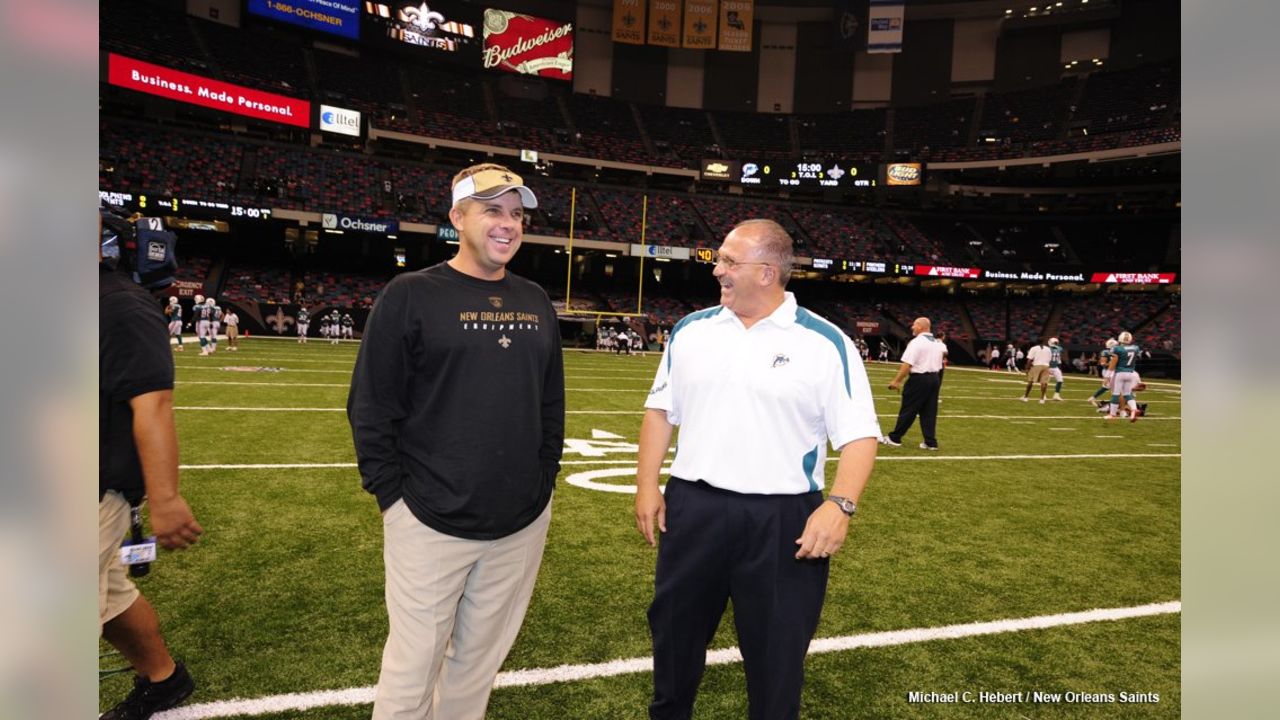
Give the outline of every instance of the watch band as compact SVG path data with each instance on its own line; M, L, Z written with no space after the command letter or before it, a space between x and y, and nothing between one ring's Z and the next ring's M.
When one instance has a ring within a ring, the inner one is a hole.
M833 502L847 515L851 517L855 514L857 506L855 502L850 499L841 496L831 495L826 499Z

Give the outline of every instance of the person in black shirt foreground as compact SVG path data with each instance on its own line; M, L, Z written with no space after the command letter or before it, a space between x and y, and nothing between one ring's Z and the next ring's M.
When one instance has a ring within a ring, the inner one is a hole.
M173 410L174 365L163 315L152 296L135 282L137 241L131 223L104 212L99 261L100 422L99 607L101 635L120 652L136 672L132 693L101 717L110 720L142 720L182 702L194 691L194 682L182 663L175 663L161 635L157 613L127 575L120 556L121 541L131 524L131 509L147 498L152 529L159 544L168 549L183 549L196 542L203 531L178 489L178 449Z
M481 164L462 171L453 179L453 205L449 216L461 239L457 255L445 263L396 277L380 294L368 320L353 374L347 409L364 489L373 494L383 515L387 606L390 623L373 710L374 719L407 718L465 720L484 718L493 682L518 632L530 600L550 520L550 502L564 442L564 378L558 323L552 303L543 288L504 269L520 247L524 211L538 203L520 177L501 165Z

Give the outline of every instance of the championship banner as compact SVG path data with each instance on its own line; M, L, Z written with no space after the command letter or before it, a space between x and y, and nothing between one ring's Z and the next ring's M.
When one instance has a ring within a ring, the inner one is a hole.
M679 0L649 0L648 44L657 46L674 47L680 47L680 7Z
M714 49L716 42L716 0L685 0L682 44L683 48L698 49Z
M753 0L722 0L720 7L719 40L718 49L724 51L751 52L753 43L753 21L754 17Z
M646 6L645 0L614 0L612 32L612 40L616 42L642 45L645 41L645 28Z
M573 26L572 22L562 22L490 8L484 11L483 30L483 64L486 69L496 69L563 80L572 80L574 43Z
M870 0L867 49L867 53L901 53L905 9L904 0Z

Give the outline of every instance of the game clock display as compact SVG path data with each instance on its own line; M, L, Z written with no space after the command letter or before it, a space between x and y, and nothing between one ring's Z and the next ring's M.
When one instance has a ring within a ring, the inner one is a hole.
M875 168L841 161L818 162L814 161L799 161L761 162L745 161L741 164L739 184L782 188L801 187L843 189L854 188L868 188L877 186Z

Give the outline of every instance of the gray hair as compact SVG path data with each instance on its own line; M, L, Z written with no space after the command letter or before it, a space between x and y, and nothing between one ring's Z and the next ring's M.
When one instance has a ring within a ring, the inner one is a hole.
M732 228L731 232L746 229L758 233L759 246L764 254L769 257L776 266L779 276L779 285L785 287L791 276L794 260L792 237L779 223L771 219L751 219L740 222Z

